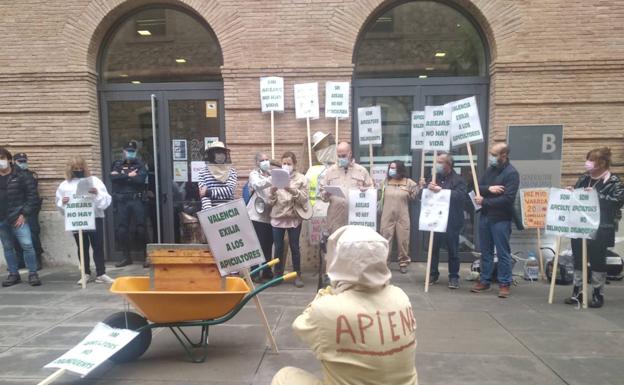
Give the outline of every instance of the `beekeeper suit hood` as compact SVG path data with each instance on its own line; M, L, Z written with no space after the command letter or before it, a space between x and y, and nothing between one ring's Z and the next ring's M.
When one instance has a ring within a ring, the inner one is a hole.
M335 292L340 292L351 289L360 290L376 290L384 288L389 282L391 278L391 273L387 266L388 244L387 240L369 227L349 225L339 228L328 238L327 253L327 271Z

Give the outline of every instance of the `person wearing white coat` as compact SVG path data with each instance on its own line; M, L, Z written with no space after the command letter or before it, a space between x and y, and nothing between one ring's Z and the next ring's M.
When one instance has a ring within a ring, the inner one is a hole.
M104 228L104 210L109 207L112 199L104 184L99 178L92 176L84 159L78 156L71 158L68 162L65 171L65 180L57 188L55 201L59 210L64 214L65 206L76 193L79 182L89 176L91 187L87 192L93 197L94 205L96 230L92 231L83 231L84 269L88 280L98 283L111 283L114 281L106 274L104 258L104 238L103 234ZM93 257L96 269L95 276L91 274L89 251L89 245L93 250ZM79 249L79 237L78 232L74 232L74 238ZM82 285L82 279L77 283Z

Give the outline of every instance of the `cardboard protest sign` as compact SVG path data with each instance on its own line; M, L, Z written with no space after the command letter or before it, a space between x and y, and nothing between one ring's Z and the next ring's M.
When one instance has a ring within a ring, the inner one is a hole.
M546 219L546 233L571 238L580 238L593 239L600 222L600 213L598 196L595 190L576 189L571 191L565 189L551 188L548 201L548 209Z
M411 144L410 148L414 150L422 150L424 145L424 138L425 116L424 111L412 111L411 116Z
M382 131L381 108L380 106L373 106L371 107L362 107L358 108L358 118L359 140L359 145L382 144Z
M428 151L448 151L450 148L450 130L451 126L450 122L451 118L450 109L450 105L437 106L425 106L425 124L423 136L423 150Z
M522 223L525 228L544 228L545 226L548 207L549 189L543 188L536 188L532 189L520 189L520 195L522 218Z
M64 206L65 222L65 230L68 231L91 230L95 230L95 211L93 198L79 196L81 197L70 197L69 202Z
M372 170L370 174L376 186L379 186L387 177L388 164L374 164Z
M311 83L295 84L294 89L295 105L296 119L319 119L318 84L317 82Z
M370 188L363 192L358 189L352 189L349 191L348 225L357 225L370 227L376 230L377 214L377 190L373 188Z
M60 357L46 365L45 368L57 368L64 369L85 376L120 350L140 333L126 329L119 329L113 328L103 323L98 323L90 334L81 341L80 343Z
M350 82L326 82L325 107L325 114L326 118L330 118L349 119L349 107L350 101L349 97L350 87Z
M197 215L211 250L222 276L264 263L264 256L258 239L248 215L245 203L241 198L212 208L200 211Z
M437 193L435 193L428 189L424 189L422 192L421 205L419 221L419 230L438 232L446 232L448 221L448 217L450 204L451 190L444 189Z
M260 91L262 112L278 111L283 112L284 110L284 96L283 77L262 77L260 80Z
M483 138L482 130L477 105L476 98L474 96L450 103L451 113L451 142L453 147L467 143L482 142Z

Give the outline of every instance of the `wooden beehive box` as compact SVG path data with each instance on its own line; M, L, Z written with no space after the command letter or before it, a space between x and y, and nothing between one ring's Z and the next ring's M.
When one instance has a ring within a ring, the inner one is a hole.
M148 244L147 252L151 262L151 289L159 291L218 291L222 289L222 279L215 260L206 244Z

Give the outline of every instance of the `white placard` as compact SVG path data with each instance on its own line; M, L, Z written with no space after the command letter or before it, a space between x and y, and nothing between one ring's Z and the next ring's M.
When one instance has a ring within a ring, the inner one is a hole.
M372 169L371 176L371 177L375 183L375 185L379 186L385 180L387 176L388 164L374 164Z
M451 142L453 147L467 143L482 142L483 138L482 130L477 105L476 98L473 96L461 100L450 103L451 109Z
M350 101L349 97L350 89L350 82L326 82L325 107L325 117L330 118L349 119L349 107Z
M173 160L176 161L187 160L187 140L183 139L173 139L172 142L172 148Z
M362 107L358 108L358 118L359 140L359 145L382 144L382 131L381 108L380 106L373 106L371 107Z
M449 208L450 204L451 190L444 189L439 192L435 193L428 189L424 189L422 193L420 214L419 221L419 230L425 231L446 232L448 220Z
M262 112L278 111L280 112L284 112L284 94L283 77L262 77L260 80L260 91Z
M204 150L207 150L210 146L213 143L219 141L219 137L204 137Z
M288 172L282 169L275 169L271 171L271 183L272 187L280 188L284 188L289 187L290 183L290 176Z
M296 119L304 119L308 118L313 119L319 119L318 84L318 82L311 83L295 84L294 88Z
M173 164L173 178L174 182L187 182L188 180L188 163L185 161L174 161Z
M349 190L349 200L348 223L350 225L357 225L369 227L376 229L377 215L377 190L373 188L370 188L365 191L361 191L358 189L353 189Z
M424 134L425 116L424 111L412 111L411 116L411 149L416 150L422 150L424 143Z
M474 190L471 190L468 194L471 201L475 210L476 211L480 210L483 207L477 203L476 200L476 194Z
M120 350L140 333L126 329L119 329L113 328L103 323L98 323L89 335L83 339L80 343L64 354L60 357L46 365L45 368L57 368L64 369L79 374L83 377L92 371Z
M245 203L241 198L200 212L197 215L204 233L222 276L264 263L264 256L258 239L248 215Z
M546 217L546 234L551 234L571 238L580 238L593 239L600 222L600 214L599 201L597 193L594 189L587 191L583 189L577 189L570 191L565 189L551 188L548 201L548 209Z
M202 161L192 161L191 164L191 181L194 182L199 182L200 180L199 176L200 172L206 168L206 163Z
M93 198L85 196L86 197L70 197L69 202L64 206L65 222L65 231L91 230L95 230L95 215Z
M424 141L423 146L423 150L428 151L449 151L450 147L450 105L446 104L441 106L425 106L425 124L423 137Z

